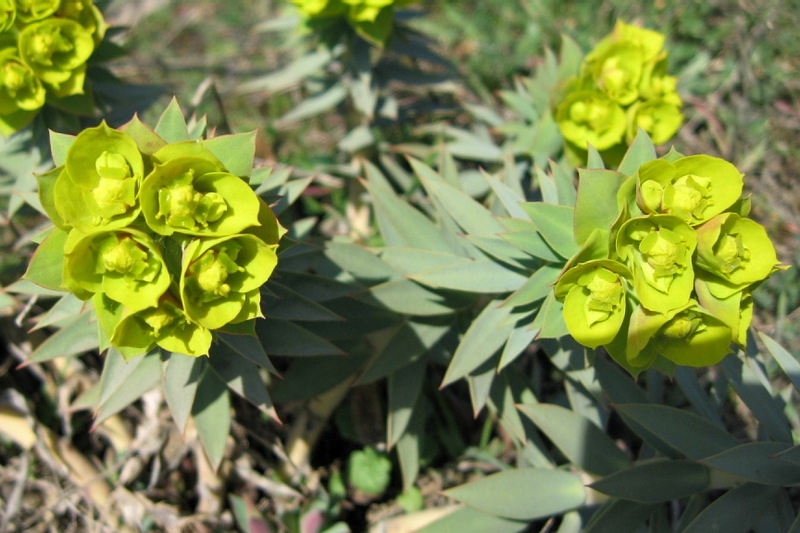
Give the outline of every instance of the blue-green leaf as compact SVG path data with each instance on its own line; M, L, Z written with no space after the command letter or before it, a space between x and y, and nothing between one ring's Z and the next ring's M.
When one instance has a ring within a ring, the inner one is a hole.
M531 520L562 513L582 506L585 499L585 490L583 482L579 476L573 473L559 470L520 468L497 473L445 491L447 495L479 511L506 518L521 520Z
M779 455L790 448L787 444L771 442L752 442L737 446L701 460L705 464L744 478L751 481L767 485L791 485L800 483L800 465L782 460Z
M190 140L187 125L182 111L175 97L174 96L170 103L161 116L154 130L162 138L169 143L184 141Z
M60 229L54 227L34 253L23 277L41 286L53 290L61 290L62 276L64 261L64 246L68 233Z
M225 444L230 432L231 418L229 393L226 385L210 368L206 368L199 381L192 410L192 414L200 440L211 464L214 469L218 468L224 454Z
M625 180L625 176L618 172L606 170L596 170L578 169L579 181L574 220L574 234L576 242L580 245L584 244L595 229L609 230L619 214L616 199L620 184Z
M663 405L647 404L622 404L615 407L626 422L634 422L640 427L657 436L675 450L690 459L698 459L716 454L738 445L738 440L718 426L699 416L690 412Z
M579 249L575 241L573 226L574 208L538 202L528 202L522 204L535 226L549 246L564 258L568 258L575 254Z
M627 151L619 167L619 171L627 177L637 172L640 166L645 163L655 159L657 156L655 148L650 138L646 132L640 128L636 136Z
M167 404L179 430L184 432L193 404L200 377L205 367L206 359L173 353L169 355L163 366L162 386Z
M766 334L759 332L759 336L769 352L778 363L792 382L796 389L800 392L800 362L797 357L790 354L787 350Z
M526 277L491 260L480 260L468 262L462 262L415 274L409 277L418 282L436 288L448 289L473 293L493 293L506 292L515 290L526 281Z
M597 475L606 476L630 466L630 461L626 454L599 428L587 419L572 411L556 405L546 404L526 404L517 407L534 422L537 426L561 451L568 460L585 471Z
M473 320L460 342L447 369L441 386L443 387L465 376L480 366L495 354L504 344L514 326L506 323L511 311L507 308L499 307L500 301L494 300L487 303L479 315Z
M711 531L716 531L728 533L743 533L750 531L751 527L768 508L770 508L776 493L777 488L748 483L731 490L717 499L707 507L683 529L681 533L707 533Z
M659 460L651 462L642 463L608 476L590 485L594 489L615 497L647 504L682 498L707 489L710 481L709 469L702 465L691 461L675 460Z

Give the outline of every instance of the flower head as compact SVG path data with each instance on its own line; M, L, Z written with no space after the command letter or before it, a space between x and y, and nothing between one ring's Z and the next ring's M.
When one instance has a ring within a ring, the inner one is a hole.
M34 73L17 55L15 49L8 48L0 51L0 115L10 115L15 113L36 111L44 105L45 99L45 90L41 83Z
M144 169L144 161L134 140L125 133L113 129L103 123L98 127L86 129L78 135L68 151L63 171L56 183L55 206L67 223L85 233L121 228L132 223L140 213L137 200Z
M689 300L693 285L694 276L692 264L692 258L696 245L695 232L679 218L666 215L654 215L633 218L622 225L617 237L617 252L633 273L635 292L642 306L651 311L662 313L683 306Z
M581 344L594 348L610 343L621 328L626 312L626 293L624 279L631 277L630 271L623 265L615 261L607 260L594 260L577 265L563 274L556 285L555 293L557 298L564 302L564 318L570 334Z
M668 313L653 313L641 308L636 309L631 317L629 326L627 356L630 361L641 363L654 360L657 355L665 357L675 363L687 366L704 366L716 364L731 352L732 330L724 322L701 307L693 299L684 306Z
M682 157L673 163L661 159L652 161L640 167L637 177L637 202L642 210L647 213L663 213L680 217L692 226L702 224L730 207L741 196L743 185L743 175L731 164L721 159L705 155Z
M94 50L95 44L91 33L78 23L72 20L60 18L49 18L25 27L19 35L19 49L21 58L44 84L49 86L57 96L66 96L83 93L83 83L85 76L86 62Z
M764 228L756 222L733 213L723 213L713 218L697 229L698 242L697 249L697 266L712 275L708 286L715 295L724 298L756 282L763 280L779 266L775 249Z
M54 14L57 10L61 0L15 0L16 4L16 16L19 22L26 24L41 20Z
M197 357L207 355L211 347L212 337L211 331L191 320L180 307L178 302L170 297L164 297L157 306L131 313L127 311L113 330L110 340L114 345L128 350L130 355L147 352L155 345L169 351Z
M95 233L86 235L74 230L69 235L65 249L64 282L67 288L79 290L89 294L104 293L108 298L121 303L127 308L134 311L156 305L171 283L171 278L160 250L152 238L142 231L131 228Z
M13 27L16 16L16 9L15 0L0 0L0 32L5 32Z
M568 96L559 105L556 111L556 120L566 140L584 150L590 144L599 150L608 149L622 141L626 130L626 120L624 111L620 106L607 96L600 92L592 91L575 91Z
M260 300L259 288L268 279L277 263L275 249L250 233L224 237L192 241L184 250L182 273L180 281L181 300L188 315L197 322L211 329L216 329L230 322L237 322L261 316L257 305Z

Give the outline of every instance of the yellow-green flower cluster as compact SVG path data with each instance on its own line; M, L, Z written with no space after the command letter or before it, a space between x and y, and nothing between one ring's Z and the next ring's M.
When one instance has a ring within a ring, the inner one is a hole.
M660 356L676 364L694 366L715 364L731 351L731 343L746 346L746 332L752 317L752 288L780 267L774 247L763 227L747 217L749 202L742 198L743 175L730 163L706 154L669 160L659 159L646 163L620 186L617 193L618 216L612 227L598 230L593 242L589 243L570 261L556 284L556 297L564 303L563 313L569 332L578 342L592 348L603 346L620 363L634 373L655 365Z
M242 177L230 173L202 140L168 143L137 121L116 130L104 124L82 131L72 142L61 165L40 180L41 202L60 231L66 232L62 286L84 300L92 299L104 336L128 358L158 346L170 351L196 356L208 354L212 340L211 331L260 317L260 287L267 281L277 263L276 249L283 231L271 210Z
M360 35L375 44L383 44L391 32L394 8L412 4L418 0L291 0L297 7L305 19L315 21L333 21L343 19Z
M83 93L87 61L104 35L107 27L100 12L91 0L0 0L0 134L7 135L20 129L29 123L46 101Z
M572 148L582 151L590 144L601 152L622 145L629 144L640 128L647 132L655 143L664 143L673 136L682 123L681 100L676 91L676 79L667 75L667 51L663 50L664 36L657 32L626 24L619 21L611 34L602 40L585 58L579 75L569 80L565 85L564 95L556 107L556 119L563 137Z

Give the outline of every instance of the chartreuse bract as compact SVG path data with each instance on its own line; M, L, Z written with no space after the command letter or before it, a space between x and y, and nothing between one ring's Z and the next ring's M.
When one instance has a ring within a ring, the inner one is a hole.
M579 191L607 189L609 201L602 207L578 200L573 222L580 250L566 263L553 292L562 303L566 328L577 341L591 349L603 345L615 360L635 374L654 365L666 369L670 365L703 366L717 363L732 351L731 344L746 345L746 331L753 316L751 289L781 267L773 245L762 226L747 217L749 202L742 197L743 175L731 163L708 155L682 156L672 151L668 156L643 163L632 175L604 170L582 170Z
M603 39L585 58L578 74L563 81L555 102L555 119L566 143L567 151L577 160L584 160L589 145L600 151L608 159L618 159L635 136L639 128L647 132L656 144L664 143L674 135L682 123L681 100L676 91L676 79L667 74L667 51L663 50L665 38L662 34L618 21L612 33Z
M54 150L64 153L57 168L39 177L42 204L56 226L43 246L63 268L58 286L94 304L103 337L128 358L148 351L155 346L193 356L208 355L214 331L261 317L260 290L277 265L277 244L284 232L269 207L255 194L244 175L233 174L253 166L254 136L246 134L169 143L135 119L116 130L103 123L74 137L63 135L53 136ZM64 242L62 246L45 243Z
M100 11L91 0L33 0L23 1L3 0L0 4L0 134L8 135L26 126L47 102L74 113L63 101L65 97L79 97L91 101L93 97L86 90L87 63L105 35L107 26Z
M358 35L375 45L382 46L388 38L392 29L394 14L394 8L411 4L418 0L291 0L299 10L305 21L309 26L320 27L330 26L345 20L347 25L353 28Z

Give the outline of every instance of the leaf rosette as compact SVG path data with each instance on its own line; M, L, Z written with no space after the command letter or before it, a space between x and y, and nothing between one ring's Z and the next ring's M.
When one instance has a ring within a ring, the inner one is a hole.
M71 231L65 245L64 285L78 296L86 299L95 293L103 293L109 298L122 304L131 311L157 306L160 298L167 290L171 282L171 277L158 246L148 234L133 228L89 234L83 234L76 230Z
M641 166L637 174L637 203L644 213L662 213L677 216L694 226L701 224L731 207L740 198L743 187L743 176L734 165L722 159L706 155L696 155L680 158L673 163L660 159L649 162Z
M86 66L86 62L94 51L95 43L91 33L76 21L60 18L51 18L29 25L22 30L18 38L20 55L23 60L43 83L51 88L56 95L60 97L83 93Z
M667 313L656 313L640 307L634 310L630 318L627 343L626 356L629 363L637 367L648 367L660 355L679 365L690 366L706 366L716 364L731 352L732 331L726 323L698 305L695 300L690 300L687 304Z
M127 308L121 308L119 304L99 295L95 297L94 302L102 326L111 343L128 359L147 352L156 345L171 352L184 354L195 357L208 355L213 337L211 331L191 320L181 308L179 304L169 293L159 301L157 306L133 312Z
M590 144L599 150L604 150L612 147L622 141L627 128L627 122L624 110L610 98L601 92L586 90L571 92L556 108L556 120L565 139L579 148L584 150Z
M569 332L579 343L592 348L607 344L613 340L622 326L626 315L626 292L624 279L631 279L631 274L628 268L613 260L602 259L582 263L566 271L559 280L555 288L556 299L564 302L563 315Z
M697 228L697 254L696 265L713 276L707 280L709 290L718 298L726 298L746 287L765 278L779 267L779 263L774 246L763 226L750 219L742 217L734 213L722 213Z
M27 124L44 104L46 92L43 86L32 70L19 58L13 48L8 48L0 51L0 132L7 134L15 131Z
M276 246L267 244L253 234L241 234L226 237L193 240L184 250L180 286L181 299L187 314L198 323L210 329L217 329L229 323L235 323L261 316L260 305L260 287L266 282L277 264Z
M258 225L259 202L257 197L248 184L239 177L224 171L222 165L209 159L197 157L178 157L156 165L152 172L143 180L140 197L142 211L149 227L159 234L168 235L179 233L212 237L239 233L249 226Z
M696 247L696 232L680 218L668 215L651 215L632 218L622 225L617 235L617 252L622 260L631 270L633 277L634 291L642 306L651 312L665 313L685 305L689 300L693 288L694 278L692 256Z
M145 165L135 141L126 133L113 129L103 123L98 127L86 129L77 136L67 153L64 167L55 184L55 207L66 223L85 233L121 228L133 223L140 211L137 200Z

